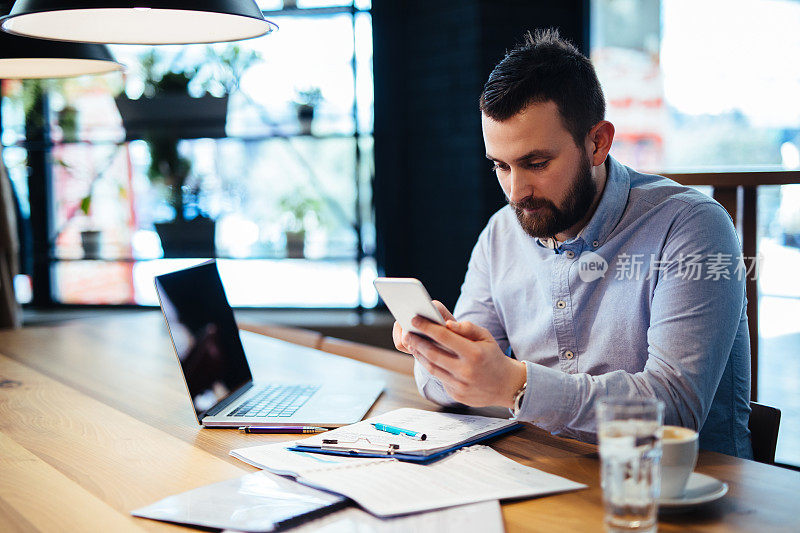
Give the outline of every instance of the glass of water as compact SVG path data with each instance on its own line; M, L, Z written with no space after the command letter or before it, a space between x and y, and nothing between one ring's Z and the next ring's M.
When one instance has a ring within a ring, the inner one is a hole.
M601 401L597 408L599 450L601 461L601 480L605 509L605 522L608 532L656 532L657 499L659 494L661 467L661 432L664 408L663 402L652 399L629 400L625 399L607 399Z

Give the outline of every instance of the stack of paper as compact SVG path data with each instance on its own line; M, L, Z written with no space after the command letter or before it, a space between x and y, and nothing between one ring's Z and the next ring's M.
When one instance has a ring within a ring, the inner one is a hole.
M431 465L421 465L389 459L373 459L341 457L290 451L285 447L293 443L280 443L263 446L233 450L232 455L253 465L277 473L293 475L299 482L350 497L372 514L382 517L425 511L483 501L536 496L579 489L586 486L560 477L518 464L486 446L474 446L462 449Z

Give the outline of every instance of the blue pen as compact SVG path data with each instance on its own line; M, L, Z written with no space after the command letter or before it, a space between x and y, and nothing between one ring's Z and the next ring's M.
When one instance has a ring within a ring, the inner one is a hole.
M423 441L427 438L426 434L405 429L389 425L376 423L372 423L375 429L396 435L404 435L414 439Z

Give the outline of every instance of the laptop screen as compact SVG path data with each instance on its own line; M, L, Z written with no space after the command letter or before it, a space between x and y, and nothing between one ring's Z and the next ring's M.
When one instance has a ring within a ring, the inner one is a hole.
M250 381L252 377L243 349L232 310L228 303L217 269L216 262L212 261L194 267L156 277L155 282L161 305L175 350L181 365L186 384L199 420L213 406Z

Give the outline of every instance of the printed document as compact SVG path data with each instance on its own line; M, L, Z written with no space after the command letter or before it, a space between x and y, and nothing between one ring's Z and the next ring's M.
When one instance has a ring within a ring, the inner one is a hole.
M293 442L233 450L231 455L259 467L278 473L294 476L299 482L350 497L371 513L380 517L385 517L431 510L484 501L537 496L580 489L585 485L520 464L485 446L477 445L462 449L433 464L421 465L390 459L370 459L321 455L285 450Z

